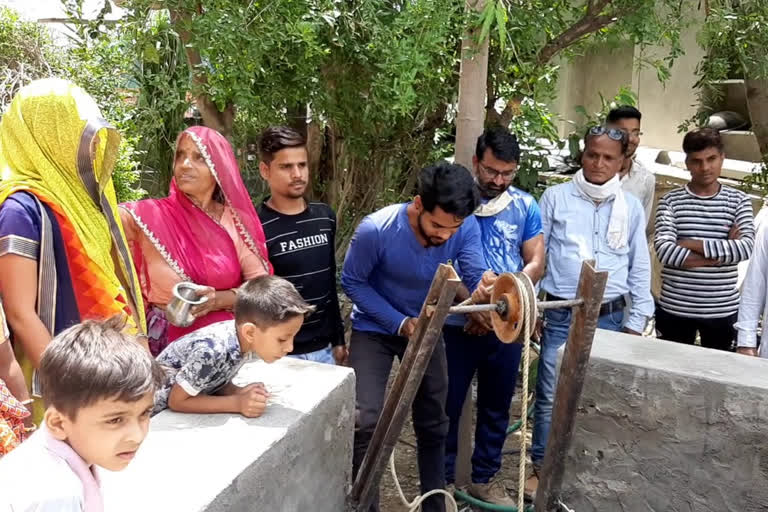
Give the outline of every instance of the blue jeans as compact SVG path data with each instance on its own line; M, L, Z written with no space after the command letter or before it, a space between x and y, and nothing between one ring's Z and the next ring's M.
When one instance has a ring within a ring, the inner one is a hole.
M517 343L504 344L492 333L482 336L470 335L464 332L463 327L447 325L443 329L447 358L449 383L446 410L449 420L449 428L446 443L446 481L453 484L455 477L455 464L458 448L458 431L461 412L473 375L477 370L477 416L472 463L472 483L488 483L501 467L503 447L509 422L509 408L515 389L520 361L522 345Z
M316 351L303 354L291 355L286 356L288 357L303 360L321 363L330 364L335 364L335 360L332 354L332 349L330 346L323 349Z
M535 392L534 421L531 458L534 466L541 466L545 453L551 422L556 380L557 351L567 341L572 313L570 309L545 310L541 342L541 350L538 365L538 374ZM624 319L624 311L615 311L599 317L598 322L598 328L606 330L617 331L622 330Z

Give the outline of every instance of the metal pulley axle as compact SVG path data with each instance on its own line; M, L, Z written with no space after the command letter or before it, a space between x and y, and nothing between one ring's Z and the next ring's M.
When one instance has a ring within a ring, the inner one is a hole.
M448 309L450 314L466 314L478 312L490 312L494 332L501 341L505 343L520 342L526 314L531 322L535 322L538 315L539 310L570 308L583 304L583 299L548 301L537 301L535 289L531 280L525 273L519 272L514 274L506 273L499 275L493 286L489 288L491 299L488 304L475 304L469 299ZM523 312L524 304L528 304L528 311Z

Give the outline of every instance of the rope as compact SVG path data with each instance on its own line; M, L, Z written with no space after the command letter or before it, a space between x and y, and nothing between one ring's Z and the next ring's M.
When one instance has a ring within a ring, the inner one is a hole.
M512 275L517 281L522 300L522 307L524 324L522 333L523 353L523 371L521 404L520 447L518 489L518 511L524 511L524 495L526 476L527 427L528 405L529 398L528 393L531 339L538 315L535 291L532 283L527 275L521 272Z
M522 299L522 310L524 323L522 332L523 372L522 387L520 433L520 447L518 497L517 511L526 511L524 500L524 489L526 477L525 466L526 466L528 405L529 399L528 392L530 360L531 338L535 328L538 311L535 290L529 277L523 271L512 275L517 282ZM402 502L407 507L409 512L414 512L420 509L423 502L431 496L441 494L447 496L453 512L458 512L458 506L453 496L448 492L442 489L434 489L410 501L405 497L398 479L395 466L395 453L393 449L389 462L391 474L397 491ZM471 298L460 304L461 305L471 304Z
M393 449L390 459L390 467L391 473L396 489L403 504L407 507L409 512L414 512L420 509L423 502L428 498L434 495L443 494L447 497L453 511L454 512L458 512L458 506L454 498L450 493L443 489L434 489L422 495L418 496L412 501L408 501L403 492L396 473L394 451Z

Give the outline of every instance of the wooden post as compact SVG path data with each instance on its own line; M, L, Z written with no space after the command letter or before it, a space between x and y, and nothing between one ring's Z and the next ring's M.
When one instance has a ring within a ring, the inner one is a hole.
M597 272L594 267L595 261L583 261L579 282L577 296L584 300L583 304L574 308L568 337L558 379L553 408L552 422L535 502L535 511L540 512L552 512L558 510L558 503L564 472L564 461L572 439L575 417L582 391L601 305L608 276L607 272Z
M472 393L472 384L470 383L460 417L457 438L458 443L457 450L457 454L454 467L455 472L454 476L456 488L471 484L471 458L473 450L473 437L472 420L475 413L474 403Z
M366 511L374 498L375 492L403 427L404 423L431 357L435 346L441 340L443 324L454 299L460 280L452 266L441 264L436 273L418 319L416 330L410 339L391 388L386 398L380 417L350 493L350 505L353 510ZM434 306L428 313L427 305Z

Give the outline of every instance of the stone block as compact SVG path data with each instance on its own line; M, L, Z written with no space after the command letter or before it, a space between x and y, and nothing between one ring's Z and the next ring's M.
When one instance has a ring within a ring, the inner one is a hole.
M768 360L600 330L596 336L575 428L572 446L567 458L563 492L563 502L579 512L602 511L642 512L755 512L768 510L768 438L766 427L768 416Z
M135 459L124 472L106 474L102 477L107 511L124 512L242 512L344 511L350 486L355 398L354 374L351 369L285 358L271 365L259 361L246 364L235 379L235 383L264 382L271 394L265 414L259 418L251 419L229 414L185 414L165 411L152 418L150 432Z

